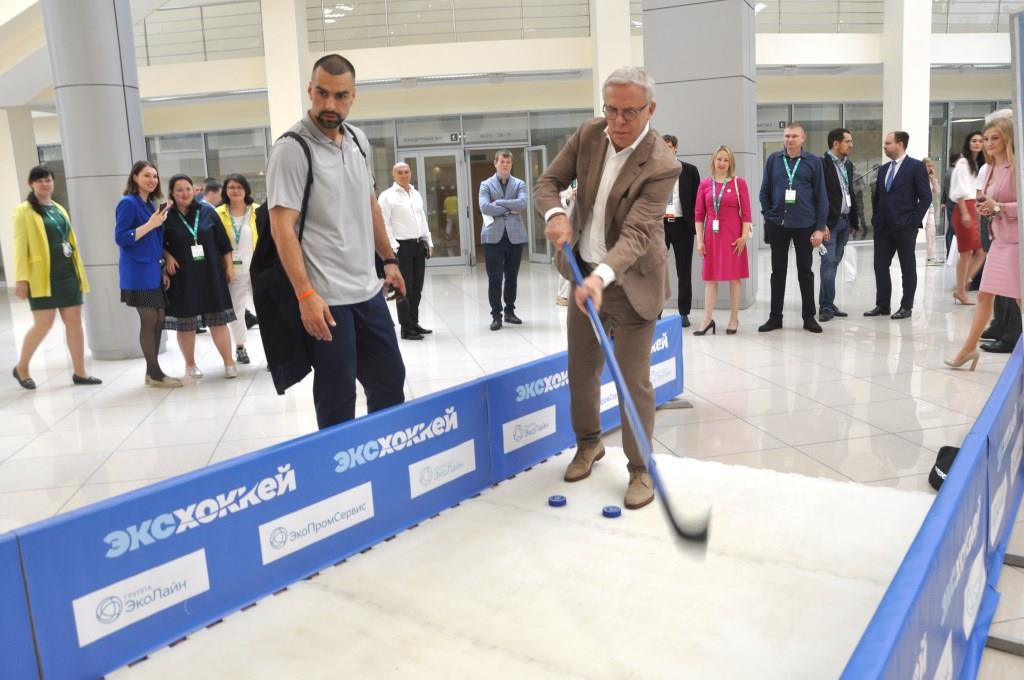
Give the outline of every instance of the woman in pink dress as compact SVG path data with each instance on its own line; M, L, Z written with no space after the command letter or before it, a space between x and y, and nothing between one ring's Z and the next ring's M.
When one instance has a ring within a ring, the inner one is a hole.
M705 335L709 330L715 334L715 323L712 316L716 304L719 281L728 281L730 289L731 315L726 334L735 334L739 325L738 314L741 291L740 280L749 277L748 256L745 245L751 235L752 222L748 186L744 179L735 176L735 157L729 147L721 146L712 155L711 176L702 180L698 188L695 207L696 243L698 252L702 258L702 277L706 284L704 321L694 335Z
M993 238L982 276L976 310L969 333L962 347L954 358L945 362L950 368L961 368L970 361L970 370L975 370L979 355L976 347L985 326L992 316L994 297L998 295L1016 299L1019 306L1021 298L1019 239L1012 121L1010 117L999 117L988 122L983 132L986 160L990 167L982 198L977 201L978 214L990 216L990 227Z

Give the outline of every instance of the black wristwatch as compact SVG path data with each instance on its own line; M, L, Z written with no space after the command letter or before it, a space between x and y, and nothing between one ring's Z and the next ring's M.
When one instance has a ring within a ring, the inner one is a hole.
M383 265L394 265L398 266L400 261L396 258L386 258L388 259L383 259Z

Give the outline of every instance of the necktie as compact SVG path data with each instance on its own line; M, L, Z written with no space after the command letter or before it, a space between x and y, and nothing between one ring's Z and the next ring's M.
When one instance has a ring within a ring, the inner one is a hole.
M892 161L890 164L889 170L886 177L885 184L885 188L887 192L891 189L891 186L894 178L896 167L896 162Z

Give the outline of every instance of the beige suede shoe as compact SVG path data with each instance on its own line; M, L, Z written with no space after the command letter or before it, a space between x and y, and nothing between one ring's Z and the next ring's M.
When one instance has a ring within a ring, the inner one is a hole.
M602 442L598 444L588 447L578 449L573 459L567 468L564 477L565 482L575 482L580 481L586 478L590 475L593 464L605 456L605 448Z
M629 466L630 480L624 500L624 506L628 509L638 509L647 505L654 500L654 496L653 483L649 474L645 468Z

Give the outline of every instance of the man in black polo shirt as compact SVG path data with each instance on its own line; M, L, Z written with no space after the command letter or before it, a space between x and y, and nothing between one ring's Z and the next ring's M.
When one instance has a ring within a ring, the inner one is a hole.
M793 122L784 129L784 149L769 156L766 163L759 196L765 224L765 237L771 248L771 303L769 319L757 329L760 333L782 328L783 309L788 265L789 242L793 242L802 301L803 328L814 333L822 333L822 328L815 319L814 276L812 269L812 254L829 236L826 220L828 213L828 202L821 159L802 149L806 134L802 124Z

